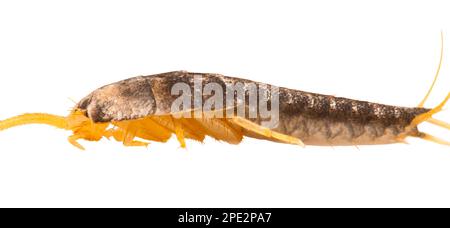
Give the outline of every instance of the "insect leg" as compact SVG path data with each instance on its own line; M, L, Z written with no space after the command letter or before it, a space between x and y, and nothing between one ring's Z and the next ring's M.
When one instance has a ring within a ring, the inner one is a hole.
M118 127L117 128L108 130L106 134L106 138L107 137L113 136L116 141L123 142L123 145L128 146L148 146L149 143L134 140L134 139L136 135L136 129L128 124L120 124L116 123L114 124Z
M180 122L176 119L172 117L172 122L174 123L175 127L175 133L176 137L179 142L181 147L184 148L186 148L186 146L184 134L184 130L183 130L181 122Z
M231 122L247 130L255 133L265 137L281 141L282 142L292 144L299 145L304 147L304 143L299 139L288 135L283 134L273 131L269 128L263 127L248 120L244 118L240 117L235 117L230 119Z
M127 130L125 134L125 136L123 140L123 145L128 146L142 146L147 147L149 143L144 142L140 141L134 140L135 136L135 130Z
M231 144L237 144L242 141L243 135L240 129L235 128L227 121L223 119L219 118L208 118L202 117L204 118L191 119L198 123L206 134L214 139L223 141L227 142Z
M194 139L194 140L202 142L204 140L205 134L203 129L199 128L193 118L183 118L179 119L174 117L170 115L163 115L159 116L155 115L156 116L151 116L151 120L157 125L161 128L163 128L164 132L170 132L170 134L174 133L177 137L177 138L181 145L183 144L184 138Z
M85 149L82 145L77 142L77 140L83 138L78 135L72 135L68 137L68 141L74 146L82 150L86 150Z

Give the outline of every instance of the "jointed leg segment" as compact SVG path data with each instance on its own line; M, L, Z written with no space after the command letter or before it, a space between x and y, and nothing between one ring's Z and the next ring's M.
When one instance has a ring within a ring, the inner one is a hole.
M304 146L304 144L300 139L273 131L271 129L263 127L248 120L244 118L240 117L235 117L229 120L231 121L231 122L239 126L252 132L268 138L277 140L285 143L292 144L301 145L299 146Z

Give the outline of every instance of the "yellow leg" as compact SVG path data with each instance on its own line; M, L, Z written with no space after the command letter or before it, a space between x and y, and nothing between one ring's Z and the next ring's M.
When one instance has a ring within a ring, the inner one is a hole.
M232 126L229 121L219 118L210 118L202 117L204 118L191 119L191 121L199 124L202 130L206 134L212 137L217 140L225 141L231 144L237 144L242 141L243 135L241 129L237 129Z
M197 122L195 118L181 118L180 120L184 130L194 137L190 137L190 138L200 142L203 142L205 138L205 129Z
M175 123L173 120L176 120L180 122L183 130L183 134L184 138L194 139L195 140L199 141L203 141L204 137L205 136L202 137L203 132L191 132L191 131L188 127L184 125L183 121L182 120L184 119L179 119L172 117L174 116L166 115L154 115L156 116L151 116L151 120L152 120L157 124L170 132L171 132L171 134L176 132L176 128Z
M172 120L175 126L175 132L178 142L179 140L180 145L182 148L186 148L186 145L184 135L184 131L182 127L181 122L180 122L176 119L172 117Z
M68 137L68 141L74 146L82 150L86 150L85 149L82 145L77 142L77 140L83 138L77 135L73 135Z
M149 143L144 142L135 140L131 140L133 141L124 141L123 144L124 146L135 147L148 147Z
M142 146L147 147L149 143L139 141L135 140L134 140L136 133L136 131L132 129L127 129L126 133L125 133L123 141L123 145L128 146Z
M122 142L124 137L124 133L122 129L120 128L114 128L112 129L108 129L106 132L105 130L104 137L108 138L112 137L117 141Z
M137 128L136 136L147 140L159 142L165 142L171 137L172 133L172 132L157 123L149 117L146 118L138 121L134 124Z
M116 127L118 128L110 129L105 132L104 136L108 138L112 136L116 141L121 142L122 142L124 146L143 146L147 147L149 143L134 140L136 132L132 129L127 128L126 130L125 130L120 127Z
M263 127L252 122L244 118L240 117L235 117L230 119L231 122L243 128L255 133L263 136L269 138L275 139L285 143L299 145L304 147L304 143L299 139L291 136L279 133L271 130L271 129Z

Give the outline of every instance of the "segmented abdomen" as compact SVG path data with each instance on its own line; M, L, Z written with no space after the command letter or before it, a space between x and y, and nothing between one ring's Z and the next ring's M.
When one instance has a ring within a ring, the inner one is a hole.
M412 120L418 115L427 112L429 109L421 108L410 108L393 106L324 95L317 94L287 89L280 89L280 122L277 131L299 138L306 144L315 145L352 145L396 143L399 135L403 133L411 135L417 134L417 128L408 128Z

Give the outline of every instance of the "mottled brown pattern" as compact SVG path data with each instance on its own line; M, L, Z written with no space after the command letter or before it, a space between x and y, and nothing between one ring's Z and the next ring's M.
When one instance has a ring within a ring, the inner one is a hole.
M86 115L95 122L108 122L114 120L127 120L139 118L154 114L156 108L156 104L150 82L149 77L136 77L101 87L90 94L79 102L77 108L86 111Z
M297 137L307 144L314 144L321 145L325 144L336 145L367 144L396 142L396 138L401 132L413 135L418 133L417 128L408 129L407 127L415 116L429 111L424 108L410 108L386 105L300 91L280 87L279 93L280 103L280 122L275 131ZM165 73L128 79L99 88L79 102L77 108L86 111L86 115L96 122L117 121L135 119L151 115L159 115L170 114L170 109L173 102L178 96L171 95L171 88L177 83L181 82L186 83L193 89L195 75L201 76L203 86L208 83L214 82L219 84L225 91L226 83L255 83L261 86L266 84L238 78L228 77L217 74L191 73L184 71L176 71ZM256 123L261 123L261 118L249 119ZM210 97L203 95L203 102Z

